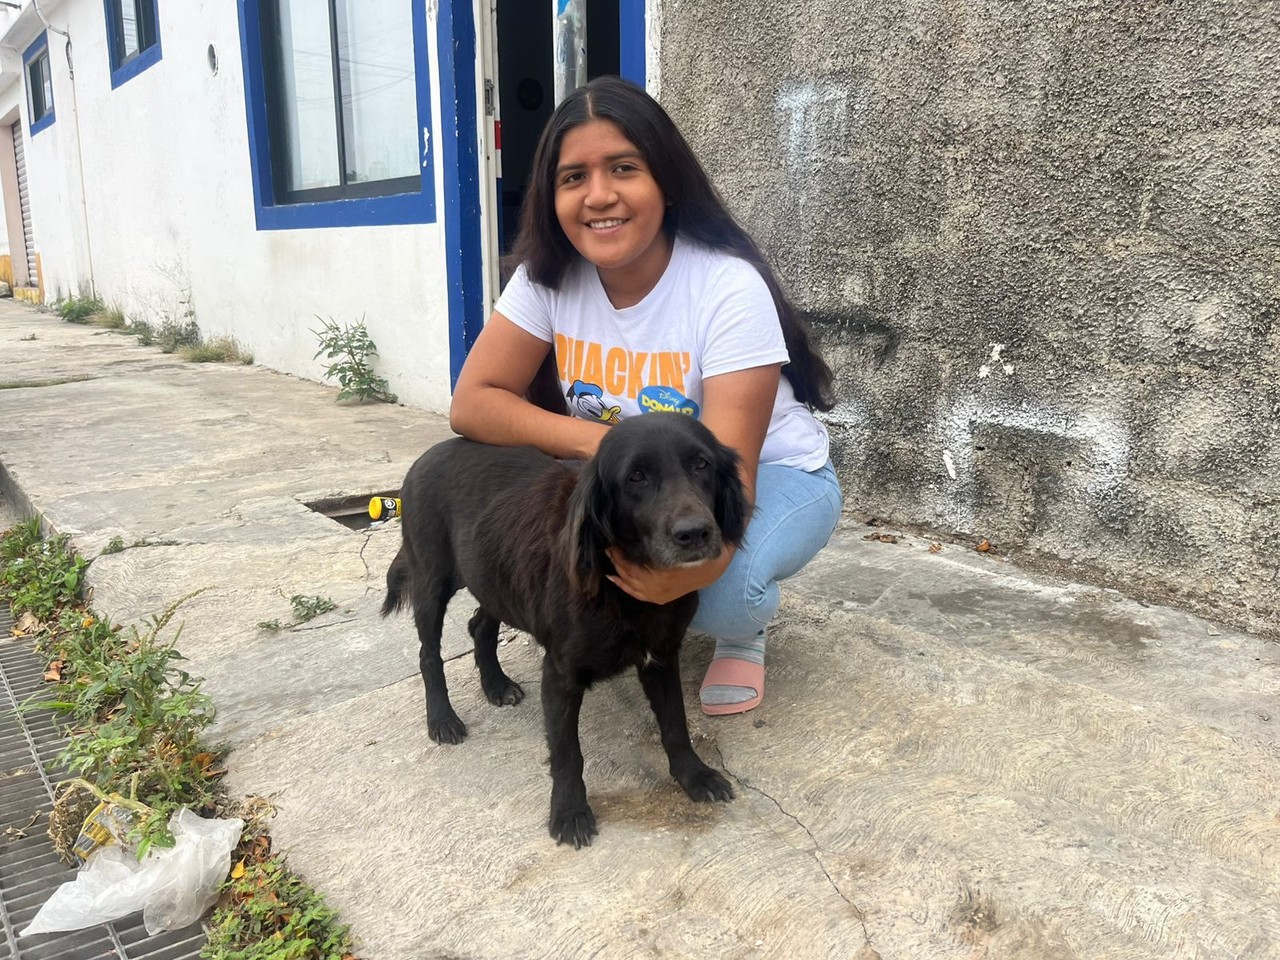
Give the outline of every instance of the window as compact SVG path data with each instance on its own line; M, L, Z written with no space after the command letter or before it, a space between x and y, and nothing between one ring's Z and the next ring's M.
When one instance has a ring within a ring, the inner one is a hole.
M105 0L112 84L113 89L162 59L157 12L157 0Z
M239 0L238 4L256 220L259 229L427 223L436 219L433 176L427 18L428 3L403 0Z
M277 199L286 203L395 194L421 190L414 49L410 4L400 0L273 0L262 5L269 20L263 32L269 39L265 54L270 94L268 106Z
M42 34L24 53L23 58L27 92L28 120L29 133L33 135L53 123L55 118L49 51L47 34Z

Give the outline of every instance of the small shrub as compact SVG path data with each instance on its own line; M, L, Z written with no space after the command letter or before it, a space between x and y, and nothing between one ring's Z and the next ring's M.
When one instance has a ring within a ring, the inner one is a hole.
M253 356L243 349L237 340L229 336L220 336L183 349L182 354L184 358L192 362L218 362L227 363L236 362L248 365L253 363Z
M103 310L103 303L95 297L72 297L56 305L56 309L60 317L66 321L76 323L89 323L94 316Z
M167 318L161 325L155 336L154 341L164 353L173 353L182 347L196 347L201 341L200 332L195 322L190 320L183 323Z
M151 324L145 321L135 320L129 325L128 332L137 337L140 345L146 346L153 345L156 341L156 336L155 331Z
M390 392L387 381L373 372L369 359L377 356L376 345L369 336L363 321L355 325L345 324L340 327L333 319L323 320L322 330L311 332L319 339L320 347L313 358L324 355L330 362L324 374L325 379L337 378L340 388L337 399L357 398L360 402L371 399L391 403L396 402L397 396Z
M0 596L9 599L14 617L22 611L29 611L42 621L49 619L76 600L83 578L86 562L73 554L67 546L67 537L63 535L49 539L42 537L39 519L33 518L12 528L0 543Z
M109 555L121 552L126 548L121 537L118 536L111 539L107 545L101 550L101 555Z

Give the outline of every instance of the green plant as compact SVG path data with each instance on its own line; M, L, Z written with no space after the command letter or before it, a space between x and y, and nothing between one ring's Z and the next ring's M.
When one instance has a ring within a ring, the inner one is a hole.
M243 349L237 340L229 336L220 336L183 349L182 354L185 359L194 362L237 362L247 365L253 362L253 356Z
M82 776L63 783L50 818L50 833L61 852L69 850L89 809L102 799L133 816L132 835L140 859L152 846L173 843L167 827L169 815L181 805L209 814L228 809L249 822L237 853L241 857L223 887L224 895L201 956L214 960L353 960L348 931L314 891L271 854L271 841L264 831L261 803L228 804L218 791L220 750L205 747L199 736L214 716L212 706L197 680L181 668L176 645L181 629L162 639L184 597L140 629L115 627L73 599L84 565L66 549L65 538L41 539L39 521L32 520L0 533L0 600L9 602L16 616L50 612L33 626L23 626L49 664L44 678L54 684L47 702L23 704L24 711L44 707L56 710L69 725L70 742L59 759Z
M257 626L261 629L273 632L278 632L284 629L300 625L336 608L336 604L328 598L318 596L294 595L290 597L293 614L293 621L284 625L278 618L258 622Z
M173 353L180 348L197 346L201 340L199 329L193 319L181 323L171 319L166 319L155 334L154 341L164 353Z
M101 309L90 318L90 322L98 326L113 330L122 330L126 328L128 321L121 307L116 303Z
M326 906L315 890L289 871L279 857L271 857L260 862L239 862L223 888L223 897L211 920L207 943L200 955L207 960L350 960L352 944L348 928L340 923L335 911Z
M145 321L134 320L128 328L128 332L136 336L141 346L148 346L154 344L156 341L155 331L151 324Z
M109 555L121 552L126 548L122 538L118 536L111 539L107 545L101 550L101 555Z
M14 617L28 611L42 621L52 617L75 600L81 584L86 562L67 550L65 534L48 540L42 536L38 517L13 527L0 542L0 597L8 600Z
M172 846L167 821L180 805L202 810L213 807L216 781L209 772L217 756L199 740L214 714L211 701L200 689L200 683L178 665L184 658L176 648L180 627L166 640L162 636L185 597L150 619L143 631L131 626L127 632L81 611L66 608L60 615L54 653L59 681L47 700L31 705L56 710L70 721L70 739L58 759L72 772L103 792L118 791L127 783L129 806L141 815L134 821L140 859L151 845Z
M56 307L57 311L61 318L69 322L80 323L89 323L91 318L103 310L103 303L95 297L82 297L76 296L60 302Z
M336 604L328 598L317 596L293 595L290 599L296 623L304 623L336 608Z
M369 336L363 320L354 325L346 324L340 326L331 318L326 320L316 317L323 322L323 329L311 332L319 339L320 347L313 359L323 356L330 361L324 374L325 379L336 378L340 387L337 400L356 398L363 401L372 399L390 403L396 402L396 395L390 392L386 380L373 372L369 359L377 356L376 344Z

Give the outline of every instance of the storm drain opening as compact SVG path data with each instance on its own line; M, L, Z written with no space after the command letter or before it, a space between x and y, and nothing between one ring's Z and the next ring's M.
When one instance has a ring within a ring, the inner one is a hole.
M61 861L47 832L55 785L67 775L55 762L64 744L52 710L19 711L18 706L45 688L43 663L22 639L10 639L14 622L6 611L0 611L0 960L87 960L98 957L117 960L196 960L206 939L200 923L151 937L146 934L141 911L122 920L76 931L17 937L58 886L75 878L76 868Z
M303 504L309 508L353 530L367 529L392 519L400 514L399 490L377 492L316 500Z

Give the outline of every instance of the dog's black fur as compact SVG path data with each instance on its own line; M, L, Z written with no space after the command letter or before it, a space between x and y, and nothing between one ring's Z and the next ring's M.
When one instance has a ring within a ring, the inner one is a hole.
M657 719L672 775L695 801L728 800L734 795L726 778L699 760L690 743L679 674L679 648L698 603L693 593L661 606L634 600L605 577L614 570L604 551L611 546L636 563L667 568L717 557L724 543L739 544L745 532L748 511L735 454L694 419L678 414L649 414L624 420L605 435L596 456L584 465L560 462L532 448L488 446L457 437L434 446L412 466L401 489L403 545L388 571L383 616L410 603L420 638L420 666L426 690L429 737L439 743L460 743L467 729L450 705L441 656L441 635L446 605L457 590L466 586L480 603L469 624L482 687L491 704L516 705L524 690L501 670L496 653L500 622L528 631L545 648L541 692L553 784L549 828L555 840L581 847L598 831L585 791L578 722L583 694L593 683L634 666Z

